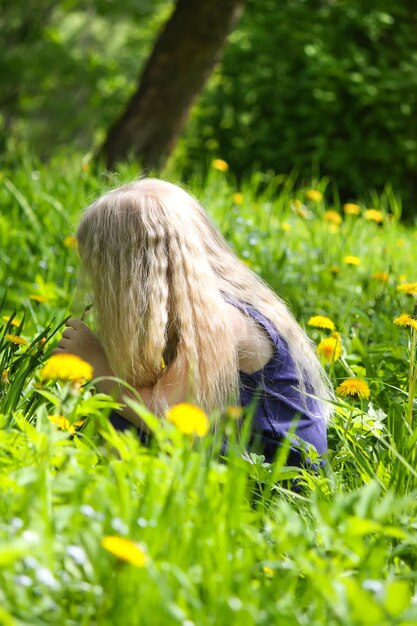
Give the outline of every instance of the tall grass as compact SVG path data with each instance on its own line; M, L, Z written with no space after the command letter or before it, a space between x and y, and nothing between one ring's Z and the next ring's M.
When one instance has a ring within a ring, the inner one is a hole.
M392 324L401 313L414 313L414 298L397 287L417 280L414 227L400 223L400 205L390 190L373 200L373 208L383 213L381 224L365 218L363 205L360 215L345 215L335 192L333 204L326 204L308 189L324 192L327 180L313 181L307 189L295 189L292 179L257 175L238 189L229 174L214 169L207 180L192 179L187 185L202 201L238 254L287 300L317 345L329 332L308 326L310 315L329 315L341 335L342 357L327 367L335 387L349 376L366 380L371 392L368 400L338 399L330 428L328 461L317 473L284 467L284 458L269 466L260 455L249 454L235 437L236 421L224 415L221 432L194 440L135 405L154 432L152 447L144 448L133 434L115 434L106 417L115 404L88 384L82 389L41 380L38 369L48 356L68 314L80 314L81 303L75 301L77 253L70 240L82 207L110 186L135 177L135 171L127 166L117 180L90 171L81 161L46 167L26 159L16 172L3 171L0 186L0 242L3 325L0 334L0 624L36 625L57 624L220 625L224 624L347 625L409 625L417 623L416 588L416 559L417 429L415 408L416 342L410 329ZM127 538L127 552L114 555L102 538ZM233 442L225 457L219 447L225 435ZM144 556L143 567L131 562L136 549ZM359 258L357 266L346 262L347 255ZM25 345L10 341L10 336L23 338ZM172 171L166 175L176 183L179 175ZM328 210L340 213L339 222Z

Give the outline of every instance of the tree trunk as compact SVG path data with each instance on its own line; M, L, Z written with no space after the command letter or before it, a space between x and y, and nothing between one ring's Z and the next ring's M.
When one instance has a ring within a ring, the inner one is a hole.
M193 102L201 90L214 65L218 60L227 36L233 27L243 8L244 0L178 0L172 15L161 32L143 72L139 86L122 115L110 129L101 150L101 155L110 169L119 160L126 158L131 154L138 158L144 168L149 169L160 166L173 148L184 125Z

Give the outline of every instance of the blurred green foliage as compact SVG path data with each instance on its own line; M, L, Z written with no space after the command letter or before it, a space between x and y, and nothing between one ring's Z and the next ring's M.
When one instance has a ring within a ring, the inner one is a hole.
M375 189L379 194L389 183L405 203L404 214L412 215L417 194L417 6L414 0L316 0L248 0L243 18L231 37L222 60L197 104L173 159L184 175L206 167L214 156L225 158L239 179L258 170L281 174L298 173L301 185L312 176L328 176L335 180L344 200L362 196L369 203L368 189ZM129 0L121 5L114 0L38 0L9 2L0 0L0 30L2 90L0 96L0 153L16 155L16 141L24 143L43 159L63 150L89 152L101 143L108 128L124 109L159 31L174 6L173 0Z
M173 3L169 0L128 0L120 4L114 0L62 0L58 2L47 0L14 1L0 0L0 74L2 78L2 88L0 96L0 148L3 152L12 138L25 141L39 156L48 157L58 149L68 146L73 153L74 149L87 151L102 140L105 130L117 115L135 87L139 70L151 51L155 36L168 15Z
M411 0L400 0L394 3L386 0L248 0L246 11L238 29L232 35L222 63L196 108L178 153L180 161L191 168L196 159L207 153L226 159L236 174L243 175L260 168L286 174L294 169L303 176L328 175L335 179L345 200L365 194L371 188L381 191L390 182L405 202L405 210L410 214L413 210L417 192L417 4Z

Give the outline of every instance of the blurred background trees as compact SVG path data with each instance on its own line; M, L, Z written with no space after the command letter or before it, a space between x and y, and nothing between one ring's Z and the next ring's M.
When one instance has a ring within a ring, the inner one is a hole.
M2 53L0 64L2 87L0 95L0 135L2 148L12 140L24 140L41 158L47 158L59 150L88 152L103 141L107 127L111 124L136 88L137 75L151 51L155 37L171 11L173 2L166 0L126 0L122 3L111 0L16 0L12 2L0 0L0 42Z
M286 174L294 170L303 178L313 174L334 178L344 200L362 196L371 188L380 191L389 183L403 200L407 213L413 214L417 195L417 4L412 0L290 0L248 0L244 15L231 35L224 56L198 100L173 156L185 176L197 168L204 170L215 156L226 160L238 178L259 169ZM94 152L102 145L109 129L121 117L137 87L138 75L143 69L162 28L171 15L176 4L168 0L127 0L123 4L110 0L34 0L30 2L1 0L0 39L3 52L0 67L2 86L0 97L0 146L3 159L10 159L16 145L24 145L44 159L57 153Z
M286 173L293 168L302 174L330 175L335 178L345 200L363 194L372 187L380 190L389 182L407 202L409 211L413 211L417 196L417 3L413 0L399 0L395 3L385 0L287 0L283 3L272 0L249 0L243 19L232 37L221 67L204 94L185 135L186 154L191 163L205 151L225 156L234 171L241 174L260 168Z
M227 36L239 17L245 0L177 0L172 14L159 35L140 78L138 87L122 114L111 128L101 150L106 163L110 167L131 153L138 157L145 168L158 167L172 150L187 118L190 107L200 92L221 52Z

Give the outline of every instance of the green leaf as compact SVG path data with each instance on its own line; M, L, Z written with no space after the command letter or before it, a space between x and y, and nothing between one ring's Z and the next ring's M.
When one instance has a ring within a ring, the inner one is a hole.
M386 583L385 590L384 606L389 613L394 617L398 617L406 609L410 606L412 595L411 585L408 581L402 580L396 580Z

